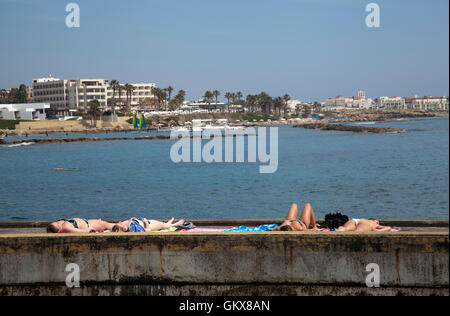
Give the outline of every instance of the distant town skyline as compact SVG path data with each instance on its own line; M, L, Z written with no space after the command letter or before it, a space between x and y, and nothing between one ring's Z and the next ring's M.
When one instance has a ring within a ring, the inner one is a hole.
M261 0L257 1L245 0L212 1L202 0L180 1L172 0L132 1L73 1L80 6L80 28L67 28L65 6L71 1L31 0L0 0L0 32L3 43L0 53L0 88L16 87L23 83L30 87L33 79L52 75L60 79L97 78L116 79L123 83L132 82L154 82L160 87L172 86L176 90L186 90L188 99L199 99L206 90L219 90L223 101L225 92L241 91L245 95L265 91L271 95L289 94L292 99L320 102L337 95L356 96L358 90L365 90L368 97L426 95L449 96L449 2L445 0L425 1L421 0L377 1L381 11L381 28L367 28L365 6L371 1L291 0L281 1Z

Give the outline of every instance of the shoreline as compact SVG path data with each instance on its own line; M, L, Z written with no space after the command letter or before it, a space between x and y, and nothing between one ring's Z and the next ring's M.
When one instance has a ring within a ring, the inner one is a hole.
M259 127L263 127L281 125L300 125L314 123L340 123L363 122L384 122L395 119L417 119L439 117L450 117L448 112L409 111L391 111L393 110L364 111L348 109L340 112L336 116L323 119L299 118L289 118L284 121L278 120L259 122L230 122L229 126ZM140 131L145 132L153 132L159 130L156 128L148 128L144 130L136 130L130 125L124 128L117 127L93 128L86 128L85 130L75 129L67 129L62 128L25 130L24 129L10 130L0 130L0 132L6 133L9 136L22 136L39 135L62 134L79 134L118 133L124 133ZM225 118L228 115L224 114Z

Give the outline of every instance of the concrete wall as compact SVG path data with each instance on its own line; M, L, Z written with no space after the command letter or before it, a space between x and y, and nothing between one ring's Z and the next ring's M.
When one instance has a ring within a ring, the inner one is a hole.
M48 120L44 120L46 121L21 122L16 126L16 130L29 131L31 127L31 131L71 131L84 131L88 129L94 128L89 121L70 121ZM109 122L97 121L97 128L129 128L132 126L126 122L127 118L118 117L118 122Z
M162 295L283 295L288 294L326 295L369 294L398 295L449 295L449 233L380 233L354 234L322 233L181 233L70 235L0 235L0 294L6 295L34 293L48 295L68 294L101 295L155 294ZM80 265L81 289L70 289L65 287L66 267L70 262ZM376 263L380 266L381 289L368 289L366 285L366 265Z

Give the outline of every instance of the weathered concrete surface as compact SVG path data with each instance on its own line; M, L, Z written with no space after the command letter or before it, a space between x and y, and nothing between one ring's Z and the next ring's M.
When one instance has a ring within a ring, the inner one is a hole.
M0 294L7 295L32 293L46 295L118 295L138 294L169 295L246 295L250 294L267 295L350 295L449 295L449 232L439 233L325 233L271 233L177 233L66 235L0 235ZM64 286L67 273L65 269L68 263L77 263L80 267L81 289L69 289ZM366 265L376 263L380 266L381 288L374 290L366 288Z

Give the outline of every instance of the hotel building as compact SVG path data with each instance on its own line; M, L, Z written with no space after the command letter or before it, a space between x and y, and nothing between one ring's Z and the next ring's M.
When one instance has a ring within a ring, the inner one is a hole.
M444 97L426 97L422 98L414 97L409 97L411 98L406 98L405 102L408 109L415 110L429 110L448 111L449 109L449 102L448 98Z
M98 100L102 109L105 110L110 109L111 104L107 101L113 98L113 91L110 86L108 80L104 79L84 79L62 80L57 78L49 77L47 78L33 79L33 92L34 102L44 102L50 104L51 109L49 114L53 116L66 116L81 109L87 109L89 101ZM154 98L152 90L156 85L153 83L138 83L136 84L131 84L134 88L133 94L131 98L131 106L139 105L145 98ZM126 102L126 92L124 88L121 93L121 99L118 104ZM116 90L116 99L119 99L119 91Z
M401 97L394 96L392 97L380 97L376 102L376 108L380 109L399 110L405 110L406 108L406 104L405 99Z

